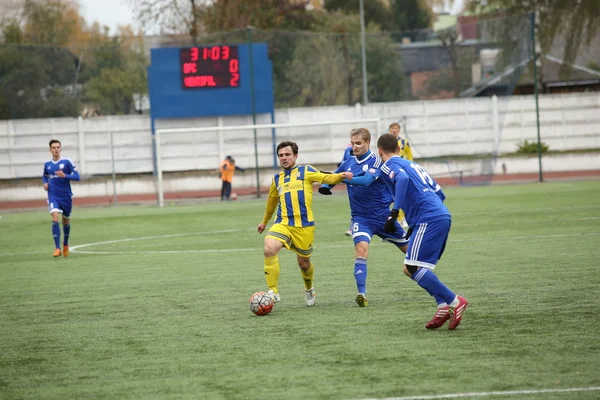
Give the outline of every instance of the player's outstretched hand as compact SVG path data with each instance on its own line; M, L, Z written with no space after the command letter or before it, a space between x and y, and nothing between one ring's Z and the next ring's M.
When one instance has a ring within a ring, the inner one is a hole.
M353 177L353 173L348 171L344 171L343 173L342 171L342 175L343 175L345 179L351 180Z
M319 186L318 192L323 195L332 195L331 189L330 188L325 186L321 186L320 188Z
M399 215L399 210L395 209L392 209L384 226L384 229L386 233L395 233L396 231L396 222Z

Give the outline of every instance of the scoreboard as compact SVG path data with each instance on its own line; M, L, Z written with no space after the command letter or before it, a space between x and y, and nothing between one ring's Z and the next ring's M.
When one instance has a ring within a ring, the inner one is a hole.
M224 45L222 46L199 47L185 48L180 49L180 63L182 83L182 89L199 88L222 88L229 87L234 88L240 86L239 55L238 46L232 46Z
M206 116L251 115L253 111L257 114L274 114L274 106L272 72L272 64L268 57L267 43L253 43L232 45L224 44L208 46L194 46L182 48L163 48L151 49L150 65L148 69L148 83L152 123L155 119L170 118L188 118Z

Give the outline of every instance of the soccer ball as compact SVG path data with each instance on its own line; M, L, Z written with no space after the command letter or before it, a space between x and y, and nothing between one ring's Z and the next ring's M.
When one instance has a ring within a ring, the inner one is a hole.
M267 293L263 292L256 292L251 296L250 301L250 310L255 314L261 316L267 315L272 311L273 307L273 301L271 297Z

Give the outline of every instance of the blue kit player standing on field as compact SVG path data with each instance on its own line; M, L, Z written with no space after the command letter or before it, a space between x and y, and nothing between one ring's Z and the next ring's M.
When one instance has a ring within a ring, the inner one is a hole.
M295 142L285 141L278 144L276 152L283 171L276 173L273 177L268 196L264 217L257 227L258 233L262 234L277 208L277 215L274 224L270 227L264 240L264 270L266 282L269 289L268 293L274 302L279 302L280 298L278 282L280 273L280 266L277 254L284 247L297 253L297 261L304 281L305 293L305 302L307 306L315 306L315 292L313 284L314 267L310 257L313 251L314 229L315 222L312 206L313 182L334 184L341 183L344 178L351 179L353 174L347 172L332 174L326 174L309 165L296 165L298 154L298 147Z
M75 166L71 160L66 158L61 158L61 142L54 139L49 142L50 151L52 155L52 160L47 161L44 165L42 180L44 185L44 190L48 191L48 203L49 211L52 217L52 233L55 246L54 257L61 257L60 240L61 234L59 224L59 214L62 214L63 234L64 234L62 255L67 258L69 254L69 248L68 243L70 232L70 218L72 207L72 193L70 183L71 180L80 181L80 176Z
M443 202L445 196L441 188L422 167L415 163L404 159L398 155L398 139L392 134L383 134L378 141L378 150L384 164L378 171L344 182L355 185L368 185L381 177L394 197L394 204L385 224L385 232L392 234L397 231L397 221L399 210L404 209L411 233L404 265L404 273L430 294L436 300L438 307L436 314L426 325L426 329L435 329L444 325L450 319L448 330L453 330L458 327L468 303L464 297L456 295L440 281L433 271L445 248L451 224L451 215Z
M384 227L390 211L389 206L394 200L383 181L378 180L372 183L369 187L348 185L347 191L349 199L352 219L351 229L355 247L354 275L358 291L354 301L361 307L365 307L369 304L366 296L367 262L370 243L374 234L395 245L405 253L408 241L399 222L395 221L396 231L391 233L385 233ZM377 172L382 164L382 159L370 150L371 136L367 128L359 128L351 131L350 135L353 156L349 157L337 168L336 173L347 171L352 172L354 177L358 177ZM319 189L320 194L331 195L330 185L324 184Z

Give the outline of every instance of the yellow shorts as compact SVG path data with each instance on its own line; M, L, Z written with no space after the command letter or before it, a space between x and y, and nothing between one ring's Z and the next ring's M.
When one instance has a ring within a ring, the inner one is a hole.
M266 237L275 239L283 243L286 248L293 251L302 257L310 257L313 250L312 244L314 240L314 226L304 227L294 227L278 223L276 223L270 227Z

